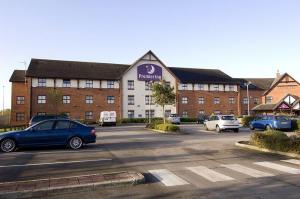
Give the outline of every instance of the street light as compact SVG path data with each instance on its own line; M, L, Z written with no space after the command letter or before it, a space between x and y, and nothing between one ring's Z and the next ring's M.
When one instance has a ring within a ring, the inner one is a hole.
M245 83L247 90L247 100L248 110L247 111L249 117L250 115L250 105L249 92L249 85L253 84L249 81L250 82Z
M3 101L2 112L2 116L4 116L4 92L5 86L3 84Z

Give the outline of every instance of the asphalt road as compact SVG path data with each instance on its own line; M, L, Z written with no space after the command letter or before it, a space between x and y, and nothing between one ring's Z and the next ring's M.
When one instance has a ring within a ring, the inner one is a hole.
M78 151L74 151L62 148L44 149L28 149L8 154L0 153L0 182L78 175L91 173L129 170L142 172L146 177L146 184L130 187L108 188L86 193L82 192L55 196L50 198L186 198L286 198L300 198L300 173L300 165L282 161L290 158L282 156L266 154L239 148L233 145L236 141L249 139L251 132L243 128L240 133L226 132L220 134L205 131L198 125L180 125L185 134L175 135L161 134L146 130L139 126L101 127L97 128L97 143L89 145Z

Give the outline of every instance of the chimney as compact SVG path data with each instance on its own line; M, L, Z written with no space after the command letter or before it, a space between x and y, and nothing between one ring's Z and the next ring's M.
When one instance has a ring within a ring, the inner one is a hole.
M280 73L278 68L276 74L276 78L279 78L280 77Z

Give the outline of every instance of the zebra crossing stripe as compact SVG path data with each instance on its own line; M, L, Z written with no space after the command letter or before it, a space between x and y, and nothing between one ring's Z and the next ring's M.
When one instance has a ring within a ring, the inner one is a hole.
M300 165L300 160L294 159L289 159L287 160L281 160L281 161L290 163Z
M254 164L269 168L280 171L292 174L300 174L300 169L296 169L291 167L285 166L278 164L270 162L255 162Z
M187 169L195 173L212 182L226 181L233 180L235 179L231 177L230 177L215 171L206 167L202 166L198 166L196 167L187 167Z
M264 172L254 169L241 165L237 164L228 164L226 165L222 164L221 166L225 167L232 170L245 174L250 176L253 177L257 178L264 177L274 176L275 175L265 172Z
M150 172L155 178L161 182L166 186L176 186L189 184L188 182L177 176L168 170L166 169L159 169L157 170L149 170L149 174Z

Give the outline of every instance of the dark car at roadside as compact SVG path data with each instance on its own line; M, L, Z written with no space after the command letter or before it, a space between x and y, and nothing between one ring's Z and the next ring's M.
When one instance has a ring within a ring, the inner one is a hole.
M68 117L64 115L35 115L37 116L33 116L29 122L29 126L31 126L37 123L45 120L54 119L68 119Z
M251 130L259 129L266 130L274 129L283 130L290 130L292 127L292 122L290 118L286 116L282 115L267 115L260 118L256 118L255 120L251 121L249 125Z
M94 127L87 126L76 121L71 120L67 119L52 119L50 120L45 120L27 128L27 129L19 131L13 131L0 134L0 145L1 151L6 152L11 152L18 148L35 147L61 146L66 146L70 148L75 150L81 148L83 144L94 143L96 142L96 132Z

